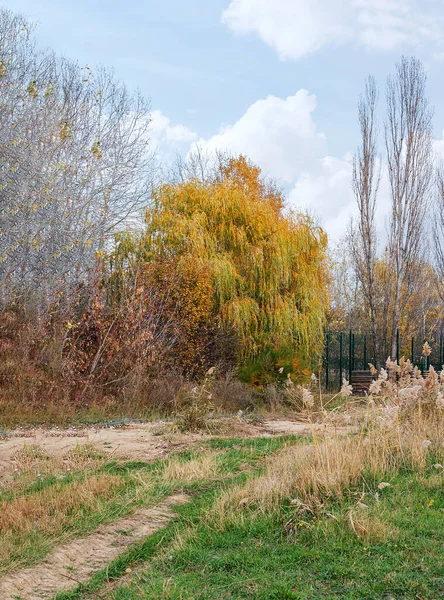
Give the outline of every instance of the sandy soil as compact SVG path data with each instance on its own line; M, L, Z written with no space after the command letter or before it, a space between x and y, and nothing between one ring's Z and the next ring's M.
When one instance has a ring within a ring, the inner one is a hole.
M173 451L196 445L212 436L205 434L180 434L162 433L163 422L141 424L130 424L123 427L97 427L62 429L49 429L39 428L11 430L8 435L0 439L0 473L11 468L12 455L26 446L36 445L49 455L60 456L79 445L89 444L102 453L118 459L149 461L166 457ZM315 425L289 420L276 419L257 424L251 424L233 420L233 430L227 429L226 435L244 437L258 437L287 434L308 435L314 430L319 433L326 430L326 425Z
M171 451L197 443L209 436L200 435L174 436L155 435L158 424L131 424L122 428L102 427L104 428L91 427L83 429L51 429L35 428L27 430L19 429L10 431L7 436L0 439L0 472L10 466L12 457L16 451L23 449L25 445L29 446L36 445L49 455L63 455L76 446L91 445L99 452L114 458L145 461L150 461L168 455Z
M269 433L276 435L292 434L295 435L309 435L313 433L320 435L323 433L333 432L338 434L349 433L352 428L350 425L335 425L332 423L316 423L312 424L295 421L278 419L271 421L266 421L263 425L264 429Z

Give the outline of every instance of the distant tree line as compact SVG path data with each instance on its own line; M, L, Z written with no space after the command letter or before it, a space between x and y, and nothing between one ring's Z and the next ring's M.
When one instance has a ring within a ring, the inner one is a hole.
M360 144L354 159L352 185L359 213L347 232L347 251L328 251L326 234L309 216L289 210L282 191L245 157L223 154L205 156L198 151L160 172L155 170L155 158L150 139L150 103L138 93L131 93L110 71L83 66L37 47L32 26L23 18L2 9L0 19L0 405L10 402L45 403L131 402L156 405L168 396L173 406L181 388L169 383L173 372L178 382L199 380L215 368L222 377L235 377L259 390L305 380L321 367L325 327L370 330L379 362L395 352L397 328L405 341L411 334L429 338L442 329L444 254L444 171L433 154L432 111L426 93L426 74L419 60L403 58L387 83L385 120L379 126L378 89L370 77L358 106ZM390 202L387 240L377 239L376 209L381 201ZM389 198L381 198L381 177L389 180ZM152 392L160 380L162 393Z

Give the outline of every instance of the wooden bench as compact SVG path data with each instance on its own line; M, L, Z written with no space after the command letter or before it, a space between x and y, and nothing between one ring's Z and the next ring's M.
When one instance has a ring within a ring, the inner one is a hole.
M351 384L353 389L353 394L358 395L365 395L368 391L371 384L374 378L372 375L370 370L356 370L352 372Z

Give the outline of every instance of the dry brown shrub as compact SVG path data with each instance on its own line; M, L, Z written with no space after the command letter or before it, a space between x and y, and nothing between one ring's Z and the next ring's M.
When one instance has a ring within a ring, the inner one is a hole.
M146 380L146 385L142 393L146 404L150 406L155 410L161 413L170 413L174 408L175 402L181 389L186 385L186 381L180 370L174 367L161 371L158 375L152 376Z
M211 391L213 395L214 404L217 410L227 411L240 410L245 410L253 408L258 399L258 395L252 387L238 380L232 372L228 372L219 376L217 375L211 385Z
M0 312L0 421L3 426L30 419L60 422L86 412L93 415L96 410L101 417L110 415L145 416L150 402L145 391L151 388L149 379L158 379L166 369L175 340L175 335L169 319L163 317L162 300L153 288L138 284L118 292L118 299L112 299L112 282L103 280L102 273L93 273L90 282L66 293L57 294L40 313L31 300L4 306Z

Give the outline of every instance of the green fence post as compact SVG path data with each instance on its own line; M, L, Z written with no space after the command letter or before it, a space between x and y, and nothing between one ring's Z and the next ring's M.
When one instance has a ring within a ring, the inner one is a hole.
M440 359L439 370L442 370L443 362L443 337L441 333L440 338Z
M353 332L352 339L352 371L356 370L355 369L355 335Z
M412 336L411 341L411 361L413 366L415 365L414 354L414 348L415 340L414 336Z
M399 328L397 328L396 333L396 361L399 366L400 356L400 333Z

